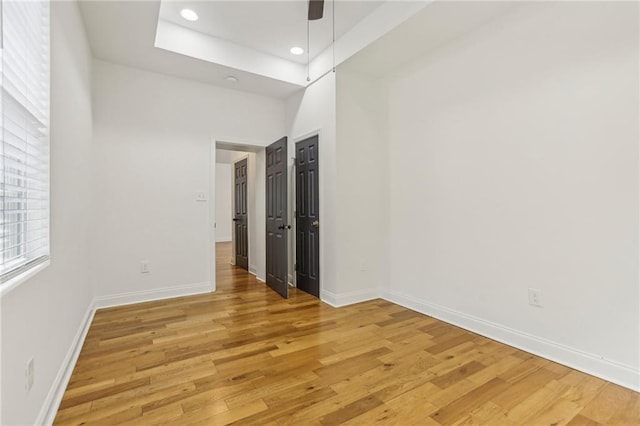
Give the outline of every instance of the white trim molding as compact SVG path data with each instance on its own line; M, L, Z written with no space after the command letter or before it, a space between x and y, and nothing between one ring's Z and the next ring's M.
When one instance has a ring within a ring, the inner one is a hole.
M5 282L0 284L0 298L7 294L16 288L23 283L29 280L41 271L47 268L51 262L49 258L43 262L34 266L18 275Z
M210 293L214 290L210 282L200 283L176 286L118 294L95 297L95 308L97 309L153 301L192 295Z
M67 353L51 386L37 418L35 424L40 425L52 425L75 366L91 324L95 313L95 301L92 301L89 306L83 318Z
M513 329L413 297L408 296L397 292L383 291L381 297L388 301L459 327L544 358L636 391L640 391L640 369L609 360L597 355L589 353Z
M265 279L257 275L257 272L253 271L250 268L248 272L255 277L256 280L261 282L266 283Z
M379 292L374 289L367 289L344 293L335 293L321 289L320 296L320 300L336 308L346 306L379 298Z

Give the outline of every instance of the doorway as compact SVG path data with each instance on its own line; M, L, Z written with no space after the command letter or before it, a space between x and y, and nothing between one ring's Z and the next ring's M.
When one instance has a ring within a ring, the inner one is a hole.
M296 235L296 284L297 288L319 298L320 269L319 264L320 231L319 200L319 174L318 135L314 135L295 144L295 165L296 207L295 211Z
M209 210L211 223L210 246L210 274L215 291L218 276L216 262L219 247L216 243L228 243L228 250L223 250L229 258L226 262L234 265L243 264L244 258L236 262L236 239L246 233L246 241L240 251L243 257L246 252L247 265L243 267L260 281L265 282L265 210L264 206L265 200L265 146L246 142L225 142L213 139L211 148L210 198L213 204ZM246 232L242 232L236 229L236 213L235 164L246 159L246 206L238 206L241 212L246 210Z

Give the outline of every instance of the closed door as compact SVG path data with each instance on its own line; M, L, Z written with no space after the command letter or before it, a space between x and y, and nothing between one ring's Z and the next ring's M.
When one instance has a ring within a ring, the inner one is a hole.
M266 284L286 299L288 296L288 287L287 234L290 227L287 222L287 138L284 137L266 148L266 274Z
M318 135L296 143L296 273L296 284L298 288L319 298L319 229L320 225L319 208L319 184Z
M248 224L247 191L247 158L235 163L234 168L234 218L233 218L235 233L235 261L237 266L242 268L248 271Z

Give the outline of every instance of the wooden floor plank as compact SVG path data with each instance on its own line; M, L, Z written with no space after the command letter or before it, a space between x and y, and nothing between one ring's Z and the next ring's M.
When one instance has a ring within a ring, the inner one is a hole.
M98 310L95 316L56 417L55 425L97 424L118 425L200 424L205 425L245 424L250 425L446 425L636 425L640 424L640 394L379 299L337 309L293 288L285 301L246 271L230 265L231 247L227 242L217 244L217 291L213 293Z

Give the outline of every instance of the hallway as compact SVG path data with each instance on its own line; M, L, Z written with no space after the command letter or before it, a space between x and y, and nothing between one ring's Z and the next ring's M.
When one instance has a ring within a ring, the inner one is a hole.
M640 420L640 397L637 393L381 300L376 300L336 309L292 288L290 299L284 300L246 271L230 265L231 243L217 244L217 293L98 310L59 410L55 424L232 424L368 424L373 423L406 425L497 424L517 425L526 424L638 424Z

